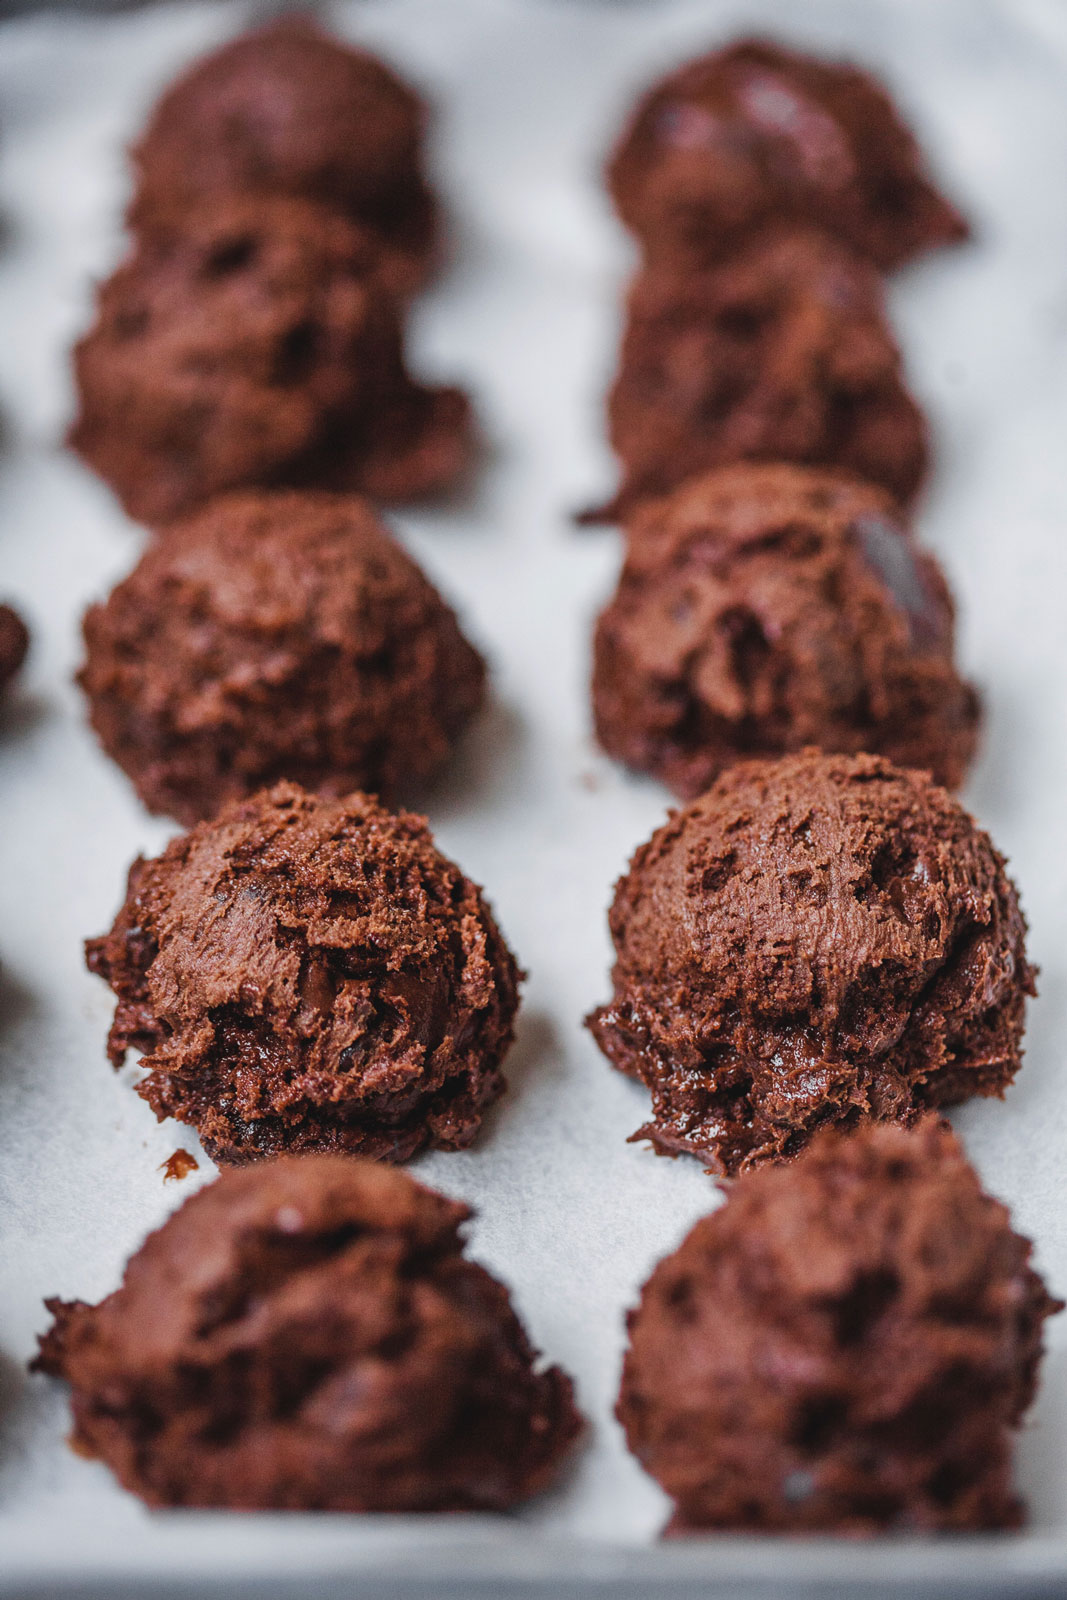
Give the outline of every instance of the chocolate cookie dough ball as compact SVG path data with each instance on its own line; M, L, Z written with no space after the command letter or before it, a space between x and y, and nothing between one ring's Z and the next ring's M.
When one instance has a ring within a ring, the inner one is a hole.
M386 280L399 292L411 292L425 277L437 250L437 209L421 168L426 114L421 98L378 58L333 39L307 19L288 18L237 38L197 63L162 95L133 154L137 186L129 217L137 230L181 229L190 210L214 207L239 194L309 199L341 211L373 232Z
M943 785L958 786L975 749L979 717L977 697L953 666L953 604L939 567L908 538L888 496L873 488L832 474L780 465L743 465L694 479L667 500L650 504L634 518L618 589L596 624L592 703L599 742L615 758L660 778L684 799L700 794L725 767L747 755L777 755L812 744L831 751L875 751L903 766L927 768Z
M4 692L20 670L29 648L29 632L22 618L14 608L6 604L0 604L0 695Z
M924 773L899 769L879 757L830 755L809 750L774 761L747 761L729 768L706 794L670 818L637 853L617 886L609 921L616 952L613 999L588 1019L597 1042L615 1067L642 1080L653 1094L653 1120L637 1133L663 1154L696 1153L715 1171L732 1175L765 1161L794 1156L824 1123L849 1127L869 1119L911 1124L922 1110L1002 1093L1020 1066L1025 996L1034 993L1033 971L1025 960L1025 922L1002 858L964 809Z
M74 351L80 410L69 441L115 491L131 516L152 524L166 523L227 489L251 486L311 486L363 492L378 500L405 500L451 485L468 463L473 442L469 404L459 390L416 385L405 368L398 308L376 275L375 254L367 235L339 215L306 202L233 199L185 218L182 231L145 238L99 292L96 324Z
M160 857L133 863L125 901L109 933L87 944L87 965L111 985L118 1001L109 1039L109 1057L117 1067L134 1048L146 1073L137 1090L161 1119L172 1116L195 1127L208 1154L222 1165L285 1152L336 1151L400 1163L422 1148L460 1149L472 1143L485 1110L505 1089L499 1065L512 1039L520 974L480 890L437 850L424 818L390 811L359 792L339 800L313 796L290 784L278 784L171 841Z
M926 175L919 149L884 90L872 77L848 65L807 57L766 41L749 39L689 62L650 90L640 102L608 168L608 182L619 216L639 239L649 259L688 269L725 256L768 219L787 219L814 224L835 235L883 269L893 268L921 252L967 238L967 224Z
M915 1129L868 1128L847 1136L825 1131L794 1164L750 1175L732 1188L723 1207L699 1222L677 1250L657 1265L629 1319L630 1338L617 1410L632 1451L676 1502L673 1532L707 1529L849 1533L963 1531L1018 1526L1024 1510L1012 1487L1012 1438L1035 1393L1044 1319L1060 1308L1029 1264L1030 1242L1012 1231L1006 1208L985 1194L949 1128L930 1116Z
M342 794L358 787L388 796L410 793L439 769L484 696L485 663L461 633L455 615L411 558L390 538L366 501L324 493L248 491L220 498L151 544L132 573L85 617L86 662L79 675L95 729L107 753L127 772L148 808L190 823L214 815L223 803L287 777L308 787Z
M590 518L625 516L643 499L664 494L698 473L741 460L778 460L844 469L882 486L904 503L914 497L924 478L929 454L925 418L903 382L899 353L886 318L880 280L869 266L828 239L811 232L764 235L736 258L701 275L649 270L640 274L631 290L619 372L609 398L609 437L623 468L623 480L613 504Z
M461 1228L469 1209L397 1173L346 1158L318 1156L282 1160L225 1175L192 1197L129 1261L122 1286L99 1305L48 1301L56 1323L43 1340L36 1368L68 1380L72 1391L75 1449L108 1465L121 1483L151 1505L213 1508L373 1511L501 1510L545 1487L581 1428L569 1378L557 1367L541 1368L503 1285L462 1254Z

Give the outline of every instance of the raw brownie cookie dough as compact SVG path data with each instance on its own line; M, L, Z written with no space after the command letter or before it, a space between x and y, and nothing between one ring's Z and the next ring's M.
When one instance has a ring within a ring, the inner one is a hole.
M1008 1211L985 1193L948 1127L930 1116L913 1130L874 1126L846 1135L824 1131L795 1163L749 1175L653 1272L629 1321L630 1340L617 1410L632 1451L677 1504L670 1532L717 1529L850 1533L958 1531L1017 1527L1024 1515L1010 1478L1013 1436L1034 1394L1045 1317L1061 1308L1028 1263L1031 1243L1012 1231Z
M233 198L186 217L181 231L140 239L132 254L99 291L96 323L74 352L80 407L69 441L118 494L129 515L152 524L165 523L227 489L249 486L310 486L361 491L378 500L405 500L443 489L461 475L472 453L472 425L467 397L454 388L426 388L414 382L405 368L398 308L376 275L374 250L367 234L337 213L304 201Z
M778 460L841 468L879 484L904 503L914 497L925 475L928 453L926 421L902 380L900 356L885 314L881 283L872 267L819 233L774 232L756 239L743 253L702 274L650 268L639 275L631 289L619 371L608 401L610 440L624 471L615 502L588 519L624 517L641 500L666 493L697 473L740 460Z
M309 788L341 793L358 788L392 797L408 794L440 768L484 694L485 663L463 636L451 609L362 499L313 492L247 491L220 498L152 543L131 575L85 617L86 662L79 676L101 744L128 774L148 808L188 823L214 815L222 804L287 776Z
M17 611L9 605L0 603L0 694L2 694L18 673L25 659L29 646L29 633L25 623Z
M437 240L437 209L423 173L422 152L427 111L419 97L380 60L330 37L305 18L288 18L237 38L197 63L162 95L133 154L137 187L130 212L131 225L140 231L182 229L191 210L209 209L236 195L286 196L316 201L345 213L373 233L384 278L401 294L417 287L433 262Z
M223 1176L191 1198L129 1261L122 1287L98 1305L49 1301L56 1323L43 1340L37 1368L68 1380L72 1393L75 1449L105 1462L125 1487L153 1506L374 1511L500 1510L544 1487L581 1427L568 1377L557 1367L542 1369L502 1285L462 1254L461 1228L469 1210L396 1172L342 1157L286 1158Z
M815 744L828 751L874 750L903 766L927 767L941 783L957 787L974 752L979 719L978 699L953 666L953 603L937 563L910 541L888 496L855 480L786 465L741 465L690 481L669 499L645 506L630 523L627 555L616 593L598 620L594 650L593 703L597 735L605 750L630 766L656 775L684 799L700 794L725 767L744 756L775 755Z
M436 849L424 818L390 811L358 792L340 800L313 797L292 784L278 784L173 840L159 858L134 862L124 903L109 933L87 944L88 966L108 982L118 998L108 1055L117 1067L131 1048L141 1052L146 1075L137 1090L161 1119L172 1116L195 1127L208 1154L224 1165L289 1151L336 1150L399 1163L426 1146L460 1149L472 1142L484 1111L505 1089L499 1065L511 1041L519 972L479 889Z
M1020 1065L1025 996L1035 991L1024 943L1025 924L1003 860L963 808L924 773L899 769L879 757L830 755L809 750L774 761L747 761L729 768L706 794L672 816L637 853L617 886L609 921L616 951L613 999L588 1019L599 1046L617 1068L642 1080L653 1094L653 1119L637 1133L662 1153L694 1152L714 1171L733 1175L763 1161L794 1156L823 1123L851 1126L868 1119L912 1123L921 1110L1003 1092Z
M806 57L764 40L744 40L686 64L651 89L640 102L608 169L609 185L620 217L639 239L648 258L686 269L726 256L757 227L774 218L819 225L886 270L926 250L967 237L965 220L935 189L924 170L919 149L884 90L872 77L848 65Z

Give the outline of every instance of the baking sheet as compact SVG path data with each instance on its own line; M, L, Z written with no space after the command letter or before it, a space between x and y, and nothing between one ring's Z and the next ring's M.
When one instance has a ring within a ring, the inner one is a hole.
M256 1593L537 1593L731 1593L780 1582L795 1593L930 1583L941 1596L987 1582L1031 1594L1067 1575L1067 1316L1051 1324L1043 1390L1019 1448L1018 1476L1033 1513L1030 1533L1008 1539L862 1546L725 1539L656 1546L666 1502L626 1453L611 1415L626 1308L651 1266L716 1199L697 1162L664 1160L625 1139L645 1117L645 1093L607 1068L579 1021L608 991L605 909L613 879L666 810L663 790L615 770L590 744L586 691L590 621L614 581L616 535L573 531L568 513L611 485L600 404L618 340L618 302L631 257L599 186L598 163L636 89L674 61L739 29L760 26L799 43L851 54L884 73L915 122L943 181L977 223L976 244L914 267L893 285L892 306L915 389L932 414L939 463L920 521L960 595L962 665L980 682L989 712L984 751L965 797L1011 860L1031 923L1042 994L1030 1011L1026 1066L1005 1104L976 1102L953 1117L989 1186L1011 1204L1053 1286L1067 1291L1067 1211L1062 1182L1067 1118L1067 714L1067 203L1067 20L1053 0L841 0L580 4L573 0L385 0L330 9L338 30L388 54L438 102L433 162L454 223L452 267L415 311L411 351L420 370L470 383L490 442L490 459L471 495L440 508L394 516L394 526L457 606L493 665L493 703L428 808L441 845L484 885L529 979L505 1098L472 1151L419 1158L414 1174L478 1207L471 1252L510 1283L537 1344L575 1374L591 1433L559 1488L510 1518L398 1519L152 1515L63 1445L67 1402L61 1386L24 1376L46 1295L100 1298L146 1232L213 1172L187 1128L160 1124L104 1059L110 993L82 967L81 940L109 925L132 856L158 850L173 828L149 817L91 739L72 679L81 612L134 562L144 536L58 443L72 405L66 352L88 314L90 282L118 258L127 179L122 152L160 87L180 66L255 15L254 6L178 3L120 16L41 14L0 25L0 591L27 614L34 651L0 734L0 1592L77 1592L232 1593L241 1578L272 1580ZM165 1186L158 1166L179 1145L198 1152L200 1175Z

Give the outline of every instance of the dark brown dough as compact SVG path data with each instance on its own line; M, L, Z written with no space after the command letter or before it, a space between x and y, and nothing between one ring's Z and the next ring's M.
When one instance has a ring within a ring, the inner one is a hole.
M882 269L893 268L921 252L967 238L967 223L929 181L916 142L882 87L869 75L849 65L807 57L765 40L747 39L687 63L652 88L639 103L608 168L609 185L620 217L639 239L649 259L687 270L727 256L757 228L774 219L814 224L839 238Z
M294 16L240 36L198 62L165 91L133 153L136 188L128 219L139 232L181 230L189 213L243 195L307 199L337 209L373 233L383 277L397 293L409 293L425 279L438 251L438 211L423 171L422 151L427 117L423 101L385 63L324 33L309 19Z
M845 1136L825 1131L794 1164L753 1173L732 1187L722 1208L699 1222L677 1250L656 1266L629 1321L630 1338L617 1410L632 1451L677 1503L672 1532L714 1529L862 1534L978 1530L1019 1526L1024 1510L1012 1487L1012 1438L1035 1393L1045 1318L1061 1308L1029 1265L1030 1242L1012 1231L1007 1208L985 1194L948 1126L929 1116L913 1130L873 1126Z
M684 799L700 794L727 765L745 756L776 755L812 744L831 751L873 750L902 766L923 767L950 788L960 785L975 749L979 719L978 699L953 666L953 603L937 562L911 542L887 494L859 482L805 468L763 464L729 467L690 481L667 500L647 504L631 521L626 559L615 595L599 618L594 643L593 706L599 743L617 759L660 778Z
M922 1110L1002 1093L1020 1066L1025 997L1036 990L1025 952L1025 923L1002 857L958 802L923 773L896 768L880 757L831 755L809 750L774 761L746 761L730 767L706 794L672 816L637 853L617 886L609 920L616 951L613 999L588 1019L599 1046L617 1068L642 1080L653 1094L653 1120L637 1133L663 1154L695 1153L715 1171L732 1175L764 1161L794 1156L822 1124L850 1126L866 1120L912 1122Z
M367 235L339 214L304 201L233 198L185 218L181 231L145 238L99 291L96 323L74 351L80 408L69 442L115 490L129 514L152 525L165 524L225 490L242 487L307 486L363 492L377 500L409 500L453 485L472 457L470 403L458 389L421 387L405 370L399 309L376 275L375 254Z
M873 268L832 240L815 232L762 235L731 260L701 274L647 269L632 285L619 371L609 398L610 438L624 473L614 502L585 520L625 518L641 500L668 493L688 478L715 467L745 460L776 460L843 469L883 486L904 504L915 496L927 471L928 443L925 419L902 379L900 356L885 313L881 283Z
M337 794L360 788L390 797L409 795L439 769L484 695L485 665L461 633L453 612L364 501L320 492L248 491L219 498L151 544L131 574L85 616L86 662L79 675L101 743L131 778L146 806L188 824L214 815L222 804L283 778Z
M193 1196L132 1256L121 1287L97 1306L49 1300L56 1323L44 1338L36 1369L67 1379L72 1389L75 1449L105 1462L121 1483L152 1506L368 1511L501 1510L540 1490L555 1474L581 1427L569 1378L557 1367L541 1368L503 1285L462 1255L461 1229L469 1208L386 1169L339 1156L286 1158L223 1176Z
M471 1144L486 1109L505 1089L499 1065L512 1039L520 973L478 888L437 850L424 818L390 811L358 792L340 800L311 796L292 784L278 784L176 838L157 859L133 863L125 901L109 934L87 942L87 965L112 986L118 1001L109 1040L109 1058L119 1067L130 1049L142 1052L139 1092L161 1119L172 1116L195 1127L209 1156L225 1165L289 1151L334 1150L400 1163L427 1146L456 1150Z
M0 694L5 690L21 669L29 648L30 636L25 623L17 611L9 605L0 603Z

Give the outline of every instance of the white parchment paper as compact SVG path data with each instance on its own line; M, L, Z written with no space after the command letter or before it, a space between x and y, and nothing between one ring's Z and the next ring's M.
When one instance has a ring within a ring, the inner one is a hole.
M663 1160L625 1140L645 1116L645 1094L607 1068L580 1024L607 991L606 906L614 877L667 808L663 790L615 770L590 744L587 686L590 621L610 589L619 554L614 533L575 534L568 513L611 485L600 402L613 362L629 249L599 186L599 163L636 89L683 55L751 26L865 61L886 76L919 130L938 174L976 222L976 243L916 266L893 284L892 306L915 389L932 414L939 464L919 524L960 595L962 663L982 686L989 717L983 754L965 797L1010 859L1030 918L1042 996L1031 1008L1026 1065L1005 1103L974 1103L954 1118L989 1186L1011 1203L1054 1287L1067 1291L1067 1063L1067 115L1067 15L1050 0L770 0L597 4L566 0L386 0L333 8L337 29L390 55L436 101L435 172L454 219L452 266L414 313L412 355L421 371L469 383L493 448L476 490L462 502L393 518L396 529L458 607L493 668L493 704L428 808L441 845L484 885L529 977L506 1097L471 1152L420 1158L415 1174L478 1207L471 1250L510 1284L538 1345L575 1374L591 1432L574 1468L555 1491L511 1519L448 1522L446 1539L649 1546L664 1517L664 1500L627 1455L612 1416L625 1310L650 1267L716 1199L697 1162ZM427 1523L150 1517L104 1470L65 1449L66 1405L60 1386L23 1375L48 1294L95 1299L109 1292L142 1236L213 1171L187 1128L159 1124L103 1056L111 997L82 967L81 940L109 925L133 855L157 850L173 829L145 815L124 778L96 748L70 677L80 657L78 618L135 560L143 540L104 488L59 446L71 408L68 347L88 316L90 284L118 258L127 177L122 153L163 82L255 12L245 4L174 3L123 15L45 14L0 25L0 595L19 603L34 630L33 656L0 730L0 1543L15 1571L195 1571L198 1550L237 1575L299 1559L308 1575L329 1550L401 1560L431 1538ZM1034 1528L999 1559L1067 1565L1067 1316L1052 1325L1044 1385L1018 1457ZM180 1144L200 1155L200 1176L164 1186L158 1165ZM857 1555L885 1574L910 1570L899 1546L890 1558Z

